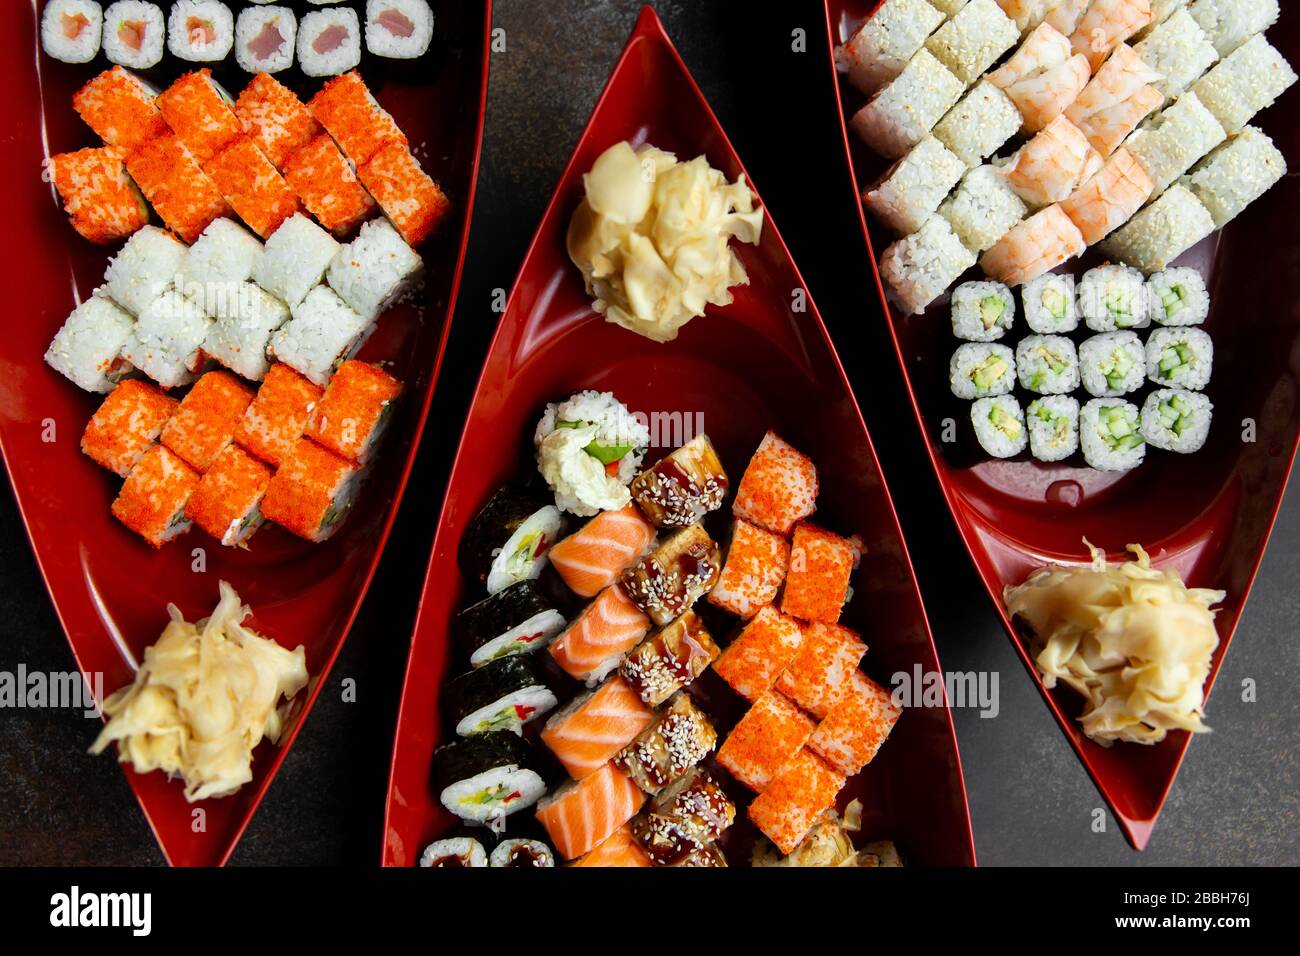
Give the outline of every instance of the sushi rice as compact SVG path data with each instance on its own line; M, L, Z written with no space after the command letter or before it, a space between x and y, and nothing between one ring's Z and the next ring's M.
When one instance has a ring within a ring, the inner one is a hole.
M919 229L963 176L966 165L934 136L926 138L890 169L874 187L865 193L864 200L868 209L900 235L909 235Z
M45 354L45 362L80 387L91 392L108 393L129 368L119 361L122 349L130 338L134 324L134 319L104 295L94 294L73 311L56 334Z
M435 841L427 846L422 852L418 866L425 868L464 867L473 868L477 867L486 868L490 865L483 845L476 839L465 837L454 837Z
M923 46L927 37L944 22L945 16L926 0L886 0L850 39L835 50L836 69L846 74L850 82L868 97L901 73L911 59Z
M301 71L308 77L336 76L345 73L359 65L362 45L360 23L355 10L344 8L335 10L319 10L304 14L298 26L297 55Z
M1297 79L1295 71L1278 50L1261 34L1257 34L1229 55L1197 82L1193 89L1204 105L1230 134L1245 127L1258 112L1271 106Z
M1023 121L1019 110L1005 93L986 80L981 80L952 108L934 128L933 134L969 167L974 168L994 154L1018 132Z
M1209 37L1186 9L1181 9L1151 31L1133 47L1134 51L1145 64L1161 75L1161 79L1151 81L1151 85L1169 100L1178 98L1198 79L1219 60L1219 55Z
M971 406L971 419L977 440L982 448L993 457L1001 459L1011 458L1024 451L1028 441L1028 434L1022 409L1018 401L1011 395L1001 395L978 400Z
M300 302L290 307L291 318L270 337L270 352L275 358L286 363L317 385L325 387L339 364L357 353L374 329L371 321L357 314L332 290L324 286L317 286Z
M939 215L929 217L917 232L897 241L887 248L881 258L880 273L893 300L907 313L920 314L964 272L976 263L976 255L963 244L946 219Z
M1207 440L1212 421L1213 406L1209 398L1203 394L1182 389L1161 389L1149 394L1143 406L1141 416L1141 432L1146 441L1154 447L1182 454L1192 453L1200 450Z
M1075 398L1064 395L1053 395L1036 398L1028 407L1026 417L1029 434L1030 452L1035 459L1048 463L1061 461L1076 453L1079 443L1079 403Z
M1213 216L1192 191L1181 184L1175 184L1154 202L1142 210L1100 245L1101 252L1150 274L1164 270L1180 255L1214 231Z
M928 50L923 49L916 54L901 73L873 96L870 101L850 120L851 127L875 152L889 159L901 158L922 140L957 102L965 88L965 84L955 76Z
M1192 390L1201 390L1207 386L1212 376L1214 348L1210 336L1200 328L1161 328L1152 333L1147 343L1145 355L1147 375L1154 384L1164 387L1170 386Z
M426 54L432 40L434 28L434 16L427 0L368 0L366 7L365 41L368 51L377 56L396 59L414 59Z
M1141 465L1145 457L1146 443L1140 431L1140 410L1132 403L1114 398L1095 398L1082 408L1080 426L1080 442L1085 460L1090 467L1100 471L1114 472L1129 471Z
M992 342L1002 338L1004 334L1013 327L1015 315L1015 300L1011 290L1001 283L991 282L968 282L956 287L951 298L951 316L954 335L960 339L971 342Z
M1112 332L1117 330L1146 328L1151 324L1152 310L1150 295L1143 275L1135 269L1121 265L1108 265L1091 270L1084 275L1078 286L1078 302L1079 310L1088 328L1095 332Z
M186 246L169 233L154 226L146 226L130 238L110 264L106 273L104 291L127 312L138 316L156 299L172 286L181 270L187 253Z
M1194 268L1182 267L1164 271L1153 275L1148 282L1153 318L1159 325L1172 327L1201 325L1209 317L1210 299L1203 276Z
M1041 395L1053 395L1066 394L1078 388L1080 380L1079 360L1075 344L1064 336L1027 336L1016 347L1016 359L1019 382L1023 389Z
M926 46L966 87L973 83L1019 40L1020 32L1015 23L1004 13L996 0L971 0L926 41Z
M174 57L191 62L220 62L228 56L234 43L234 17L229 7L218 0L176 0L171 9L168 21L168 50Z
M298 21L292 10L282 6L248 7L240 12L236 26L235 49L237 63L248 73L276 73L293 66L298 28Z
M953 394L958 398L968 400L985 398L1008 394L1012 391L1016 376L1016 363L1014 354L1010 348L1001 345L969 343L961 346L955 351L950 364L950 384Z
M1082 384L1088 393L1099 398L1119 397L1138 390L1143 384L1146 371L1146 355L1141 341L1134 332L1113 332L1095 336L1083 342L1079 348L1079 362Z
M48 0L42 12L40 30L42 49L52 58L69 64L79 64L91 62L100 52L104 18L100 4L91 0Z
M110 62L135 70L145 70L157 66L162 60L167 39L166 21L162 10L157 4L137 0L120 0L108 7L105 13L103 48L106 56Z
M1046 335L1057 335L1075 330L1079 325L1074 276L1070 273L1049 273L1031 281L1023 287L1022 296L1024 311L1027 323L1032 331Z
M1256 127L1246 127L1214 151L1193 169L1187 184L1210 212L1216 228L1222 228L1281 180L1287 174L1287 164L1284 156L1269 137Z
M1280 16L1280 0L1196 0L1190 7L1190 15L1203 29L1211 39L1219 55L1228 56L1253 36L1262 33L1276 23Z
M979 253L993 246L1028 215L1028 208L1024 202L1007 183L1005 177L991 165L982 165L970 170L963 178L960 185L937 211L949 224L966 249Z

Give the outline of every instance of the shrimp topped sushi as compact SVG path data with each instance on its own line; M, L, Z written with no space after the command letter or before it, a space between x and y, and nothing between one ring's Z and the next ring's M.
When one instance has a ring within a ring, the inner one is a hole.
M1074 50L1088 57L1090 68L1095 71L1100 67L1112 50L1150 23L1152 19L1151 0L1092 0L1079 20L1071 39Z
M1093 177L1103 166L1102 158L1079 129L1064 116L1060 116L1018 151L1004 170L1008 183L1026 203L1036 208L1065 200L1081 185Z
M1023 118L1023 133L1032 134L1042 130L1065 110L1085 88L1092 73L1086 56L1075 53L1065 34L1044 22L1027 37L1016 52L1000 67L987 75L987 80L1004 92L1018 108Z
M1151 67L1129 45L1121 43L1073 103L1066 109L1065 114L1085 135L1094 148L1104 156L1110 155L1138 125L1147 116L1163 104L1164 96L1154 84L1164 77Z
M990 277L1012 287L1024 284L1048 272L1067 261L1082 254L1087 246L1081 232L1058 204L1046 208L1015 227L986 253L980 260L981 266Z
M1079 230L1088 245L1096 244L1129 221L1132 217L1155 192L1155 183L1140 164L1127 149L1120 148L1098 172L1059 206Z

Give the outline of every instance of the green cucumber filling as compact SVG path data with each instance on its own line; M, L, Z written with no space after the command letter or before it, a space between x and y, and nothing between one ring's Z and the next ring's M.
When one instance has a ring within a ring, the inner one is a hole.
M1043 290L1041 297L1042 306L1055 318L1059 320L1064 318L1067 310L1067 296L1059 289L1052 286Z
M1191 364L1195 357L1194 352L1186 343L1177 343L1163 350L1158 366L1162 378L1172 379L1180 369Z
M1022 426L1015 416L998 406L994 406L990 411L988 417L990 422L996 429L1014 440L1018 440L1022 431Z
M992 330L998 323L1006 311L1005 302L999 297L995 295L989 295L980 300L980 317L985 330Z
M1031 353L1031 357L1036 357L1047 366L1052 375L1060 376L1068 369L1068 360L1045 345L1040 345ZM1047 371L1040 370L1032 374L1030 381L1030 388L1036 391L1040 390L1047 383Z
M518 705L508 705L475 725L471 733L475 734L503 730L512 730L522 725L533 712L535 708Z
M484 806L495 804L507 805L513 800L523 795L517 790L513 790L507 785L503 783L478 792L463 799L463 804Z
M608 466L622 459L634 449L635 445L630 443L618 444L603 443L598 440L594 440L583 449L603 465ZM579 421L557 420L555 428L575 429L589 426L593 423Z
M508 558L506 572L512 578L518 578L527 574L531 569L533 561L546 549L546 535L539 530L523 537L519 542Z
M1175 395L1160 402L1158 408L1158 418L1162 426L1177 436L1181 437L1185 431L1192 427L1195 421L1194 412L1189 403L1180 395Z
M1136 318L1133 312L1133 292L1130 288L1112 286L1107 288L1102 299L1103 306L1114 319L1118 327L1126 327L1135 323Z
M1126 409L1120 406L1100 407L1098 414L1097 426L1100 434L1112 451L1130 450L1144 444L1142 437L1134 429L1134 424L1126 413Z
M1029 407L1029 413L1045 424L1049 426L1051 430L1046 436L1047 441L1054 446L1064 443L1069 438L1069 422L1065 416L1056 414L1049 408L1036 401Z
M1121 389L1128 375L1134 367L1134 361L1127 351L1121 348L1116 350L1107 358L1103 360L1100 366L1101 371L1111 389Z
M1159 290L1159 296L1167 319L1171 318L1185 306L1187 297L1186 289L1180 283L1175 285Z
M1005 360L996 354L992 354L985 358L983 362L973 368L970 373L970 378L978 389L985 390L992 388L1001 380L1008 370L1008 366Z

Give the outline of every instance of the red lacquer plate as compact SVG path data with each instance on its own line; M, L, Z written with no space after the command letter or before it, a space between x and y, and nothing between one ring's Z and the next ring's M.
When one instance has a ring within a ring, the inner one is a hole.
M647 6L593 114L528 252L482 373L452 474L416 623L395 740L382 858L385 865L412 866L424 846L455 822L440 806L430 776L432 751L444 740L439 691L452 669L464 666L450 647L448 624L455 612L476 596L458 570L455 553L468 522L498 486L532 468L530 438L544 404L585 388L612 390L632 409L702 426L717 446L729 473L738 476L767 427L773 427L817 461L823 484L817 516L830 527L864 536L868 550L845 618L872 646L863 665L881 682L900 671L937 671L938 663L904 543L864 423L829 339L787 249L769 218L759 246L739 249L753 284L735 290L735 303L690 323L675 342L661 346L605 322L593 313L579 273L566 256L565 231L582 194L582 175L605 149L619 140L649 141L684 158L702 154L732 179L744 169L654 13ZM869 834L892 837L912 861L926 864L973 865L974 852L958 752L947 705L907 711L879 757L858 780Z
M166 603L173 602L192 620L209 612L218 599L218 580L229 580L255 612L253 626L286 646L304 645L311 681L297 703L288 735L276 747L265 742L254 755L254 779L233 796L189 806L179 784L158 774L126 774L169 862L179 865L211 865L225 862L269 786L338 653L374 573L407 480L440 366L467 243L477 172L487 85L490 3L438 3L435 50L407 73L364 55L362 69L373 89L403 128L424 165L456 202L455 215L421 251L429 269L424 299L388 313L361 357L389 361L408 391L360 502L342 530L326 545L308 545L271 526L257 535L248 551L229 551L197 531L156 552L117 523L108 510L121 482L79 454L80 435L98 401L46 367L41 356L73 305L99 285L113 247L95 247L75 236L40 173L47 155L96 144L71 107L71 93L108 64L70 66L50 60L39 51L34 3L0 37L5 147L0 153L0 181L7 183L3 244L10 284L10 317L0 347L0 438L12 485L49 592L82 672L102 675L105 694L129 682L143 649L155 641L167 622ZM218 72L224 84L237 92L248 79L232 63ZM291 71L285 81L305 97L317 87ZM156 82L167 83L181 69L167 57Z
M1209 680L1212 685L1234 632L1275 521L1300 436L1300 310L1294 292L1300 282L1300 251L1293 222L1300 203L1300 183L1290 176L1233 223L1189 251L1177 264L1196 266L1207 278L1214 304L1207 327L1216 345L1215 375L1207 391L1216 408L1211 438L1201 454L1181 456L1151 451L1144 466L1127 475L1109 475L1078 467L1044 465L1031 461L979 462L940 439L945 419L953 419L959 432L970 428L964 405L951 397L946 379L953 342L945 297L920 316L903 315L885 299L878 271L874 278L929 454L961 537L1027 670L1039 682L1038 671L1005 611L1001 592L1046 562L1087 562L1083 536L1119 561L1128 543L1145 545L1157 566L1175 568L1191 586L1223 589L1228 594L1216 621L1220 638ZM1190 734L1178 731L1154 747L1120 744L1106 749L1083 737L1077 721L1082 699L1064 687L1048 692L1038 683L1044 699L1135 848L1144 848L1190 742ZM884 228L866 218L858 195L886 166L841 125L853 175L853 195L874 263L892 239ZM1296 101L1294 91L1256 120L1293 162L1300 154L1300 131L1287 118ZM831 46L846 39L877 5L869 0L827 0L825 5ZM1300 20L1285 17L1268 36L1292 62L1300 55ZM834 78L843 121L863 104L861 94ZM1079 264L1079 272L1101 263L1092 252Z

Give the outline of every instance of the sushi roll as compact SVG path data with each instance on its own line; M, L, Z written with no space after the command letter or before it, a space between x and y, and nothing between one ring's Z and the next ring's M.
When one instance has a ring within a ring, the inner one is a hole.
M321 128L311 113L292 91L266 73L259 73L237 98L235 112L246 132L277 168L284 172L289 158L319 135Z
M322 228L300 213L289 219L270 236L254 270L253 281L292 307L299 305L323 280L330 266L342 247Z
M1268 136L1255 127L1246 127L1214 151L1192 171L1187 184L1213 216L1215 228L1222 228L1279 182L1287 173L1286 159Z
M164 120L180 140L201 164L205 164L243 134L242 126L233 109L233 100L213 77L210 69L204 68L183 75L157 97L157 103Z
M874 187L864 193L863 199L869 211L900 235L908 235L918 230L927 218L937 210L940 204L966 172L966 165L935 137L929 135L883 175Z
M782 595L781 612L805 621L818 621L832 624L838 621L844 604L848 600L851 575L857 564L858 556L854 543L808 522L802 522L795 527L790 552L791 560Z
M1080 382L1077 351L1073 342L1066 337L1037 335L1025 337L1016 347L1016 360L1019 383L1023 389L1041 395L1067 394L1078 388Z
M220 297L215 320L209 329L202 349L206 356L249 380L260 382L267 376L271 364L268 351L272 334L287 322L290 316L288 307L252 282L243 282L234 286L232 291Z
M235 39L236 60L241 68L252 74L264 73L271 74L282 71L293 65L298 29L297 18L289 8L280 6L268 6L257 8L250 7L241 11L236 24Z
M744 619L750 619L763 607L773 603L786 577L790 563L790 545L785 539L742 519L735 519L731 537L722 571L714 588L709 592L708 599L711 604Z
M1028 427L1030 453L1037 460L1048 463L1060 461L1073 455L1078 449L1078 433L1079 403L1074 397L1061 395L1038 397L1029 406L1026 412L1026 422Z
M1213 406L1209 398L1203 394L1182 389L1162 389L1149 394L1143 406L1141 416L1141 434L1152 447L1183 454L1195 453L1204 446L1211 426Z
M157 66L162 60L167 37L167 30L163 12L157 4L136 0L120 0L107 8L104 21L103 49L110 62L132 69L147 70Z
M277 468L285 462L303 434L312 411L321 398L323 390L286 365L278 363L270 366L256 395L246 412L235 437L240 445L267 464Z
M889 159L900 159L921 141L957 102L965 89L965 84L928 50L922 49L908 63L901 73L873 95L869 102L851 118L850 126L872 150Z
M595 686L620 665L625 655L633 649L650 630L651 620L626 595L621 587L614 585L600 593L548 647L548 651L560 668L577 680L586 681L589 686Z
M427 52L433 36L434 16L427 0L367 0L365 33L366 49L374 55L394 59L414 59L422 56Z
M329 268L327 275L330 286L360 315L376 319L412 289L423 277L424 267L421 257L407 245L389 222L381 219L365 224L354 241L344 246Z
M557 508L522 491L507 487L498 490L468 525L459 548L459 563L467 577L485 584L488 594L495 594L521 581L534 580L540 575L552 546L560 537L564 521Z
M1020 40L1020 32L1015 23L1002 11L996 0L969 0L962 8L926 40L926 48L966 86L972 84Z
M684 856L676 866L681 867L714 868L726 868L728 864L724 853L715 843L702 846L696 847Z
M1074 52L1087 56L1091 70L1098 71L1114 49L1151 22L1151 0L1091 0L1070 37Z
M1120 265L1108 265L1091 270L1084 275L1078 286L1079 309L1088 328L1095 332L1112 332L1118 330L1147 328L1150 324L1152 311L1149 293L1143 275L1135 269Z
M709 847L734 823L736 808L723 789L702 769L694 768L676 783L659 794L645 813L632 822L632 833L656 866L683 866L688 857Z
M1057 0L998 0L1000 6L1003 10L1016 24L1022 35L1027 33L1041 24L1044 20L1052 7L1056 5Z
M566 626L565 618L542 593L534 581L521 581L459 612L453 620L452 633L473 667L479 667L511 655L532 653L544 646Z
M1154 193L1155 183L1135 157L1127 149L1121 148L1114 152L1100 171L1060 204L1060 208L1079 230L1085 242L1091 245L1097 243L1130 220Z
M1173 327L1202 325L1208 317L1210 306L1210 298L1204 278L1198 270L1186 267L1167 270L1152 276L1148 283L1155 321L1160 325Z
M1081 232L1059 206L1049 206L1015 226L983 254L979 261L982 268L989 277L1014 287L1027 283L1052 270L1084 252L1087 246Z
M859 672L853 675L853 690L827 712L809 739L807 747L844 776L854 776L873 760L901 715L901 710L893 701L890 692Z
M240 136L207 163L205 169L235 213L259 236L265 239L275 232L286 221L299 212L298 197L285 180L249 137Z
M423 169L408 148L400 143L391 143L382 148L358 169L358 178L410 246L418 246L430 236L451 211L451 202Z
M1113 332L1091 337L1079 346L1079 358L1082 384L1089 394L1099 398L1119 397L1138 390L1143 384L1146 362L1142 343L1136 334L1131 332Z
M815 729L815 723L794 704L776 691L764 691L728 735L717 754L717 762L741 783L756 793L765 789L779 772L801 749Z
M110 509L113 516L156 548L187 532L193 526L185 513L187 503L199 484L200 476L181 459L162 445L154 445L131 470Z
M528 657L515 655L506 657L475 669L448 682L444 690L447 711L457 734L463 737L504 730L522 735L524 725L551 711L558 703L554 693L539 676Z
M488 858L482 844L476 839L464 837L456 837L434 841L423 850L418 865L423 868L458 868L489 867Z
M573 534L556 543L549 554L552 566L573 592L581 597L591 598L616 581L622 572L639 560L655 541L655 530L633 504L619 510L602 512Z
M1027 205L1036 209L1065 200L1102 168L1104 161L1081 130L1063 115L1054 120L1022 147L1001 170L1008 184Z
M633 836L630 825L624 825L582 857L568 865L575 867L587 867L648 868L654 865Z
M925 0L886 0L847 42L837 47L834 52L836 66L860 92L869 97L883 85L896 77L924 44L926 39L944 22L944 16Z
M390 114L382 108L367 87L359 73L350 72L329 81L310 101L309 108L315 119L338 143L350 161L358 167L366 163L383 148L391 144L407 145L407 139Z
M1014 355L1011 349L1003 345L970 343L960 346L953 355L950 365L950 386L953 393L959 399L970 400L1008 394L1014 386L1016 374L1016 364Z
M434 767L439 789L439 800L447 810L463 820L497 829L503 826L507 817L536 803L546 793L546 786L530 747L516 735L508 731L499 731L460 739L440 747L434 752Z
M577 781L570 781L538 802L536 817L547 831L558 854L568 861L583 856L601 844L631 820L645 803L646 795L614 763L607 763L597 771Z
M206 472L230 443L254 396L253 391L230 374L218 371L203 375L183 399L161 434L159 441L200 473Z
M187 248L173 236L158 227L146 226L131 237L106 270L104 292L125 311L133 315L140 315L170 287L181 270L187 254Z
M139 314L131 336L122 350L122 356L136 368L165 388L181 387L190 383L203 362L202 347L213 320L192 300L171 289L154 300Z
M714 672L742 697L753 702L775 685L776 680L797 652L803 636L797 621L783 614L773 606L764 606L745 626L741 632L727 647L714 665Z
M819 484L817 470L812 460L779 437L775 432L769 431L765 435L749 463L737 489L733 504L734 516L779 535L786 535L796 523L815 513Z
M714 448L706 434L700 434L636 477L629 486L634 501L651 521L660 528L677 528L689 526L721 507L729 488L729 479Z
M48 0L42 12L40 28L41 45L47 55L64 63L81 64L91 62L100 52L104 18L100 4L91 0Z
M265 522L260 505L273 475L269 467L235 444L228 444L203 476L186 506L186 517L228 548L245 546Z
M374 328L373 324L355 313L327 286L317 286L299 303L290 307L291 318L270 337L270 353L276 359L293 367L318 385L325 386L339 366L358 352Z
M1145 359L1146 374L1152 383L1163 387L1174 387L1196 391L1204 389L1209 382L1212 374L1214 351L1211 337L1200 328L1161 328L1152 333L1146 344Z
M360 63L362 43L360 25L357 14L353 9L311 11L302 17L297 35L297 56L302 73L309 77L337 76L353 69Z
M597 689L580 695L550 717L542 731L541 738L574 779L582 779L598 771L635 739L655 718L654 711L642 701L631 685L619 677L612 677Z
M157 91L138 77L118 65L91 80L73 96L73 106L82 119L107 145L120 147L129 151L170 132L156 104Z
M128 171L154 209L170 230L187 243L193 243L209 225L218 218L231 215L231 210L215 183L204 173L195 157L174 134L166 134L143 144L127 158Z
M1026 217L1029 210L1025 203L1008 184L1006 178L992 165L982 165L970 170L963 178L960 185L939 208L938 212L950 225L966 249L979 253L990 248Z
M1082 409L1080 425L1080 442L1087 465L1097 470L1111 472L1129 471L1141 465L1145 456L1146 444L1140 432L1140 413L1138 407L1129 402L1111 398L1097 398L1088 402Z
M970 0L930 0L931 4L947 19L949 19L957 14Z
M797 652L776 682L776 690L812 716L822 718L852 690L857 668L867 649L866 645L854 631L837 625L813 622L802 624L803 639Z
M1228 56L1256 34L1261 34L1277 22L1280 16L1280 0L1196 0L1190 6L1190 15L1209 35L1219 55Z
M634 605L646 614L656 625L664 626L688 610L714 586L720 574L722 561L719 548L702 525L696 524L675 533L621 575L621 586Z
M616 762L640 788L653 796L681 779L713 750L717 742L717 733L707 716L693 703L689 695L679 692L653 723L616 758Z
M495 868L547 868L556 866L554 852L543 842L531 839L512 838L501 841L493 850L489 860L489 866Z
M811 751L803 748L773 779L770 784L750 805L747 812L752 823L785 854L792 852L826 809L832 806L838 793L845 783L845 777Z
M1214 232L1213 216L1192 191L1180 184L1175 184L1155 201L1141 211L1102 244L1101 249L1107 255L1137 268L1148 274L1165 270L1178 256Z
M890 245L881 256L880 272L892 299L905 313L920 314L964 272L976 263L976 254L965 247L944 216L934 215L927 219L918 231Z
M1179 10L1152 30L1134 46L1134 52L1155 72L1162 76L1149 82L1167 101L1178 98L1218 61L1219 55L1209 37L1186 8Z
M52 368L86 391L102 393L110 393L130 367L121 358L122 350L131 336L134 319L106 297L96 294L88 298L72 312L56 334L43 358Z
M986 80L1004 92L1020 112L1022 119L1021 129L1027 136L1037 133L1062 114L1086 87L1092 73L1086 56L1074 53L1067 35L1048 22L1043 22L1026 37L1017 51L998 68L987 75Z
M357 179L356 172L330 135L322 133L290 155L283 165L286 180L310 213L325 227L339 236L349 233L376 210L375 201ZM388 250L389 243L384 243L384 250L406 261L416 254ZM351 290L355 285L367 289L358 279L344 281L342 291ZM340 258L340 263L351 263Z
M220 62L228 56L234 43L234 19L229 6L217 0L176 0L171 8L168 20L168 51L179 59L191 62Z
M619 673L641 700L651 707L657 707L697 678L718 658L720 651L702 621L694 612L688 611L675 621L649 636L629 654L620 666Z
M993 155L1018 132L1022 124L1022 118L1016 106L1004 92L986 80L979 80L934 128L933 135L970 168L976 167Z
M611 393L589 390L576 394L561 402L548 404L534 432L533 437L540 473L554 493L556 507L583 517L590 517L603 510L615 510L625 507L632 498L627 487L637 475L650 439L649 429Z
M360 471L352 464L307 439L303 438L298 441L279 467L267 488L262 507L265 517L307 541L319 543L329 539L342 525L353 504L362 476Z
M1198 161L1227 138L1224 128L1195 92L1189 91L1145 124L1126 141L1126 147L1151 178L1155 186L1154 194L1162 193L1172 185Z
M125 478L155 444L166 423L179 403L151 384L139 380L127 379L115 387L91 418L84 431L80 445L82 452L97 464Z
M376 365L355 361L347 361L340 366L329 383L322 398L313 411L305 432L308 437L344 458L363 466L370 460L386 429L402 389L401 383Z
M1012 458L1024 451L1028 438L1022 409L1019 402L1010 394L980 399L971 405L970 415L976 439L983 450L992 457L1000 459Z
M1032 331L1045 335L1058 335L1072 331L1078 327L1078 317L1074 276L1069 273L1043 275L1025 285L1022 290L1022 299L1026 321Z
M1109 156L1148 115L1163 105L1164 97L1155 85L1162 75L1151 67L1129 45L1121 43L1079 96L1065 111L1064 116L1080 129L1093 147L1103 156Z
M1000 283L990 282L968 282L960 285L953 291L951 299L951 316L954 335L960 339L972 342L992 342L999 339L1013 327L1015 316L1015 301L1010 289Z
M207 312L217 318L234 315L238 311L241 286L250 280L262 248L261 242L233 220L222 218L211 223L187 251L177 271L177 289L198 303Z

